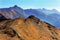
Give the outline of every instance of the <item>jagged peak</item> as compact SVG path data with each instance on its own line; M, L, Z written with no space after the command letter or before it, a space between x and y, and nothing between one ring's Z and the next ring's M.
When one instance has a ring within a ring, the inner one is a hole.
M13 8L16 8L23 9L17 5L14 5Z

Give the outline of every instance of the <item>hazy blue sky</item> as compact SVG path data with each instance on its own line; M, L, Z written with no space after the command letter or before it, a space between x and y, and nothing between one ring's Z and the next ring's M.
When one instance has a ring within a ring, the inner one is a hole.
M53 8L60 10L60 0L0 0L0 8L3 8L12 6L17 5L23 8L44 8L53 9L51 8L55 9Z

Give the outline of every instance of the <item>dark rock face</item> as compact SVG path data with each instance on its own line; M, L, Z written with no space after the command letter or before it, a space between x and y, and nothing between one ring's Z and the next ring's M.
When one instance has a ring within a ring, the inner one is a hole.
M0 16L0 21L5 20L7 20L1 13Z

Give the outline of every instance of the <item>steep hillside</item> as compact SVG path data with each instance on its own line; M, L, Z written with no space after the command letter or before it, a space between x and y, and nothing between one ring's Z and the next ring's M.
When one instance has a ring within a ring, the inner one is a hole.
M45 22L44 22L33 16L29 16L29 17L25 19L23 18L19 18L12 20L4 20L0 22L0 40L60 40L60 30L53 26Z
M22 8L21 8L16 5L15 6L7 8L1 8L0 10L0 14L2 14L5 18L9 19L13 19L23 17L24 18L25 17L25 13Z

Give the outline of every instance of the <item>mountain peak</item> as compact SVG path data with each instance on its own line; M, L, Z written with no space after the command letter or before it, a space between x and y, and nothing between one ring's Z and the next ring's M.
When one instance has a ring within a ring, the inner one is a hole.
M14 5L14 7L19 7L16 5Z
M55 9L53 9L51 10L57 12L57 10Z
M30 16L26 19L29 19L35 22L35 23L39 23L40 21L41 20L33 15Z
M16 5L14 5L14 7L19 7Z
M47 10L44 8L42 8L42 10Z

